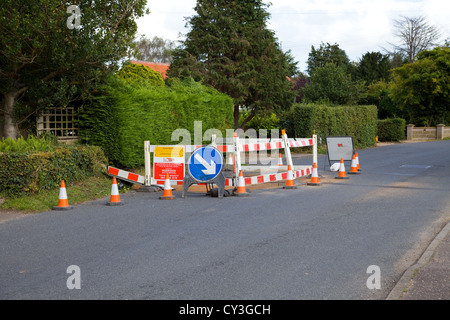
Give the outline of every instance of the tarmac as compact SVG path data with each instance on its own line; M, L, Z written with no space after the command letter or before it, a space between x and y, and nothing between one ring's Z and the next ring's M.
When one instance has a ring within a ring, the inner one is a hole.
M417 262L406 270L403 275L385 300L450 300L450 221L437 235L424 252Z

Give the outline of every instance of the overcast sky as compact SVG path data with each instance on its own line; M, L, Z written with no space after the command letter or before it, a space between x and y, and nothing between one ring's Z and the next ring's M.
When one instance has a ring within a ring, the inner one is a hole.
M423 16L433 25L439 28L443 35L442 39L450 39L450 1L446 0L302 0L272 0L268 11L271 15L268 27L274 31L284 51L290 50L299 67L300 71L305 71L307 58L312 46L318 48L321 43L339 44L340 49L344 49L351 61L358 61L364 53L375 51L384 52L383 48L391 49L388 42L398 42L394 36L393 19L399 19L401 15L409 17ZM138 33L149 37L157 36L170 40L180 40L187 32L185 18L195 14L194 8L197 0L148 0L148 7L152 13L138 20Z

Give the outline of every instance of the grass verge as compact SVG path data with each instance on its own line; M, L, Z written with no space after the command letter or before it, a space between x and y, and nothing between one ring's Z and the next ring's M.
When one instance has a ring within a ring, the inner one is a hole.
M72 205L94 200L109 196L111 192L111 177L104 175L100 175L96 176L92 176L71 184L66 182L66 188L69 204ZM50 210L58 204L59 192L59 188L52 190L48 190L30 195L19 197L5 197L3 203L0 207L2 209L11 209L16 211L20 211L28 213L32 213L46 211Z

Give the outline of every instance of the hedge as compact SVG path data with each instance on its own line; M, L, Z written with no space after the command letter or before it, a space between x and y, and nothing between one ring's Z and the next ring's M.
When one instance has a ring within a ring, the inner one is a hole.
M390 119L378 120L377 124L378 140L381 141L385 141L396 142L405 139L406 120L399 118L394 118Z
M107 162L104 153L99 147L93 146L71 146L69 147L56 147L53 151L45 152L16 152L0 153L0 188L1 192L9 196L21 196L45 190L49 190L59 187L62 180L70 184L84 177L94 174L102 172L102 168Z
M332 106L313 104L295 104L289 115L291 117L290 122L291 123L290 134L296 137L311 137L315 131L318 136L324 143L327 136L352 136L355 146L360 147L368 147L374 145L377 132L377 107L373 105L367 106Z
M232 98L213 89L192 81L184 82L172 80L164 87L151 87L134 86L114 77L100 91L99 96L86 105L80 113L80 133L82 142L101 147L111 164L125 168L133 168L144 164L144 155L143 148L145 140L149 140L152 145L164 145L177 144L181 141L171 141L173 131L177 129L187 129L191 136L191 144L194 137L194 121L202 121L202 131L212 128L220 130L224 137L226 129L232 128L233 120L233 102Z

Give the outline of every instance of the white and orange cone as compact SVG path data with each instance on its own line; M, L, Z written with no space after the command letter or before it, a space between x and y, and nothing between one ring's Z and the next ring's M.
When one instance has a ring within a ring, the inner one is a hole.
M282 154L280 153L279 152L278 166L283 166Z
M115 177L113 177L112 182L111 190L110 201L106 205L113 206L123 205L124 204L120 201L120 197L118 188L117 181Z
M295 186L292 169L291 165L288 165L288 169L286 183L284 187L283 185L283 189L296 189L297 187Z
M349 179L346 175L345 167L343 158L341 158L340 163L340 167L339 172L337 177L334 178L336 179Z
M355 156L356 154L356 162L357 170L360 171L361 171L359 163L359 159L358 152L356 152Z
M60 211L64 210L68 210L73 208L73 207L69 205L68 200L65 184L64 180L62 180L60 185L59 196L58 205L53 207L53 210L60 210Z
M166 173L165 178L164 188L163 195L158 199L165 200L174 200L175 198L172 193L172 189L168 173Z
M351 169L349 173L350 174L360 174L360 173L357 168L356 156L357 155L353 154L351 165Z
M307 185L314 186L319 186L322 184L319 182L318 171L317 166L315 162L314 161L313 166L311 180L311 181L307 183Z
M245 181L244 179L242 170L239 171L238 182L236 192L232 193L236 196L248 196L249 194L246 190L245 185Z

